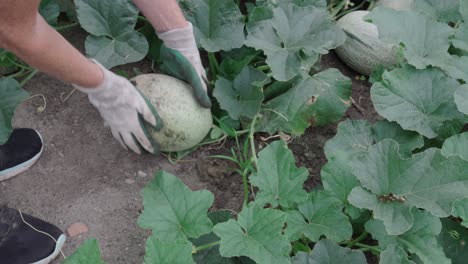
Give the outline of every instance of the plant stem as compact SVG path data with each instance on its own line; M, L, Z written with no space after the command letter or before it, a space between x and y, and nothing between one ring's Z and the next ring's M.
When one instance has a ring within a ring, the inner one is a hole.
M149 21L146 17L142 16L138 16L138 20L140 20L144 22L149 22Z
M379 254L383 251L377 247L373 246L368 246L370 245L360 243L356 243L355 246L369 250Z
M369 232L365 231L355 239L349 242L346 247L351 248L357 243L363 240L368 234L368 233Z
M208 249L212 247L220 244L220 240L218 241L217 241L206 244L199 246L198 246L194 248L192 253L195 254L202 250L204 250Z
M36 69L34 69L29 75L25 77L26 78L22 80L20 84L20 87L22 87L32 78L38 73L38 70Z
M270 66L268 65L263 65L258 67L255 69L262 71L266 70L270 70Z
M216 58L214 53L208 52L209 64L210 64L211 78L211 79L216 81L219 70L219 65Z
M64 30L80 25L78 22L74 22L76 23L73 23L65 25L58 27L55 28L56 31L60 31Z
M255 166L256 168L257 166L257 162L258 162L256 154L254 138L255 126L256 121L259 116L258 114L257 114L252 121L249 134L249 138L250 142L252 159Z

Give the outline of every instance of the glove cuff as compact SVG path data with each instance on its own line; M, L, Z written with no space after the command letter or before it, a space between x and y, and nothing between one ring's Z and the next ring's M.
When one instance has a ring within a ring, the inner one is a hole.
M171 30L170 31L157 33L158 37L164 42L165 46L169 48L178 50L189 49L193 49L193 48L197 49L197 46L193 31L193 26L189 21L187 27Z
M110 75L114 74L108 70L97 61L94 59L90 59L91 61L97 65L100 69L103 75L103 80L101 84L95 87L84 87L74 84L72 84L73 87L80 91L89 95L95 96L99 96L99 95L107 92L111 87L111 85L109 85L109 80L111 77Z

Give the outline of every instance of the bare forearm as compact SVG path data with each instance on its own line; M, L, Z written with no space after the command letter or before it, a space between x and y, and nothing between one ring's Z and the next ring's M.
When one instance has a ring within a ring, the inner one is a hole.
M174 29L182 28L187 26L187 22L176 0L133 0L134 2L142 12L148 19L157 32L165 32Z
M90 61L76 49L57 32L45 22L42 17L37 16L37 22L33 30L28 34L19 34L10 38L7 42L6 48L14 53L20 58L30 65L63 81L80 85L86 87L94 87L100 84L102 80L102 73L98 67Z

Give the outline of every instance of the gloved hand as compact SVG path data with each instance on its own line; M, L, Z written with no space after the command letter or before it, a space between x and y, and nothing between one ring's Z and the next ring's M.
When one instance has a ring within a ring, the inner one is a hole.
M96 107L104 120L107 126L109 126L115 139L126 149L130 148L133 151L139 154L142 152L140 146L152 153L158 153L157 146L147 132L143 122L147 122L153 126L159 131L162 127L162 123L156 111L150 102L128 80L109 71L96 61L93 60L102 70L104 78L102 84L95 88L86 88L76 85L72 85L77 89L87 94L92 105Z
M189 22L187 27L173 30L166 32L157 34L164 44L161 50L161 56L167 73L187 82L194 88L195 95L202 106L206 108L211 108L211 102L207 93L207 80L205 71L201 62L200 55L196 43L193 31L193 25Z

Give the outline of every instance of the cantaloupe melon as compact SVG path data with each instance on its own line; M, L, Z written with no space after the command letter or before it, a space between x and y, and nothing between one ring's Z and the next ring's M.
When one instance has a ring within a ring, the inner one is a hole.
M376 68L379 65L389 68L398 62L397 49L395 45L385 43L378 39L378 29L374 24L364 21L364 17L370 12L367 11L354 11L342 17L337 23L338 26L344 30L347 36L347 41L336 49L336 53L342 61L357 72L364 75L370 75Z
M149 124L147 127L154 140L160 145L160 150L166 152L180 151L189 149L200 143L210 131L212 127L212 117L210 109L203 108L199 105L194 96L192 87L186 83L180 80L170 76L161 74L143 74L133 78L137 88L151 101L157 111L163 122L164 126L158 133Z

